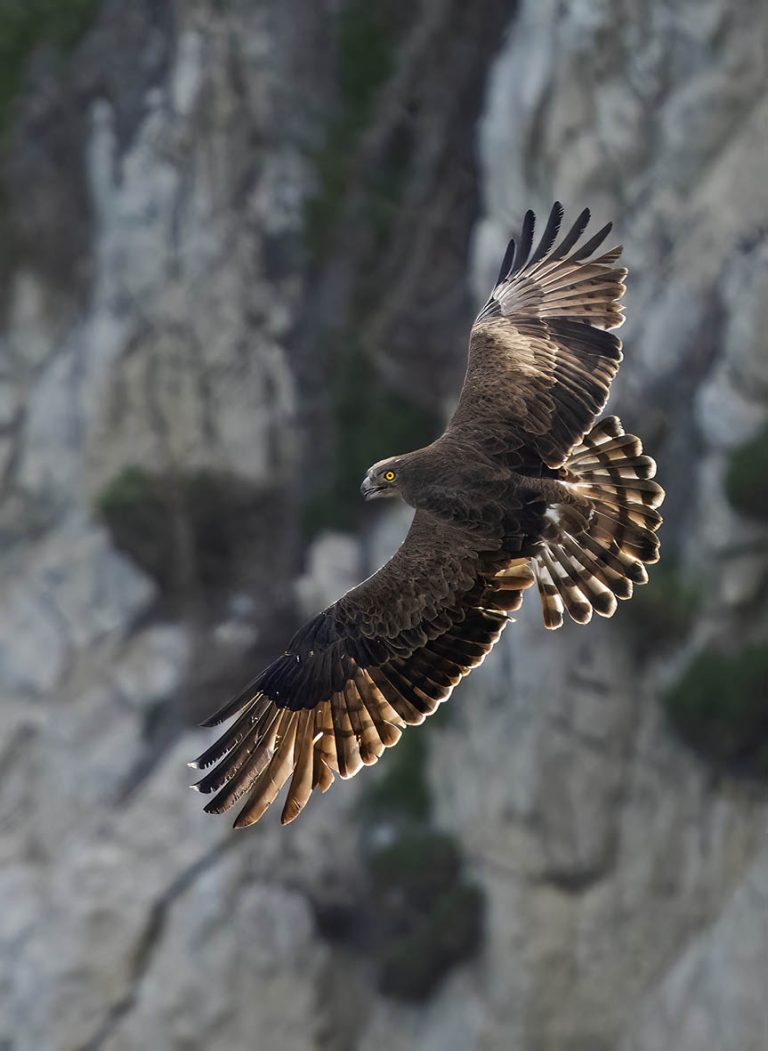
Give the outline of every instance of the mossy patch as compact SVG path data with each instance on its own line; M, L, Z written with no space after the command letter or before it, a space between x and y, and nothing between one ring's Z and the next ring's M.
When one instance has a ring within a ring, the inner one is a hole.
M459 877L461 866L461 857L455 842L447 835L431 830L421 828L404 830L392 843L372 852L369 858L368 865L374 887L379 894L400 896L411 906L428 908L432 899L441 892L442 887L453 885Z
M391 838L383 845L370 845L365 854L368 884L363 897L362 914L366 916L372 938L369 954L376 967L378 989L386 995L408 1001L422 1001L432 994L455 965L472 957L482 942L483 898L479 888L466 876L461 848L453 837L430 827L431 803L427 773L429 738L424 728L407 728L396 748L382 757L380 775L365 790L359 807L367 828L376 825Z
M29 58L38 45L47 44L63 55L72 50L93 21L101 0L0 0L0 134L4 133L8 126L15 101L19 93Z
M635 588L632 599L619 607L619 623L631 632L636 649L643 654L679 644L687 635L692 625L700 600L700 594L694 583L688 579L674 559L668 557L649 567L649 580L647 584Z
M338 90L337 111L327 130L324 144L314 158L319 183L317 193L306 203L305 228L307 243L316 254L323 249L339 212L353 172L356 153L355 147L369 122L374 104L379 92L390 76L394 67L398 39L410 15L405 4L374 4L366 0L346 0L339 13L337 27L337 64L336 75ZM388 215L399 194L399 180L388 171L381 171L376 187L371 188L376 200L374 212Z
M760 643L747 646L730 655L707 652L700 654L689 666L681 678L665 695L664 704L670 718L682 737L701 753L717 764L732 770L766 778L768 774L768 643Z
M206 470L182 472L153 472L139 466L126 466L99 494L96 501L97 511L110 532L115 546L139 565L157 584L162 595L173 603L185 600L192 591L205 598L214 598L235 583L245 555L259 536L268 537L274 533L274 519L280 508L279 494L231 474Z
M364 509L358 492L367 467L381 458L421 447L439 434L443 426L437 415L383 378L365 345L367 319L381 292L369 278L388 241L407 186L413 143L407 119L391 135L386 149L371 170L359 171L361 143L372 119L378 97L395 70L398 46L414 18L414 7L403 0L373 5L366 0L342 0L336 20L336 106L325 132L324 143L314 156L318 187L305 206L305 244L316 263L328 254L349 189L354 185L361 193L356 229L362 238L347 322L328 336L322 349L328 364L328 385L334 446L328 477L308 488L302 521L307 538L324 529L354 529L360 527Z
M96 503L98 513L110 531L116 547L131 558L136 564L156 581L162 591L167 592L173 585L173 541L168 493L162 487L157 476L138 466L124 467L99 493Z
M309 536L328 528L352 529L359 525L364 506L359 490L367 468L380 459L419 448L433 440L443 430L437 415L391 389L376 372L362 348L355 345L335 353L332 358L331 397L333 406L334 452L331 474L325 485L309 498L304 508L304 531Z
M768 424L754 438L732 452L727 467L725 482L726 493L731 504L735 509L746 516L768 522Z
M367 818L389 817L417 822L428 822L431 807L427 771L428 739L423 728L413 728L405 730L396 748L387 751L381 759L379 776L367 785L360 802L361 810Z
M445 834L426 829L410 829L401 833L394 842L373 852L368 861L374 897L378 904L380 941L377 953L378 985L383 994L404 1000L421 1001L431 995L452 968L475 953L482 941L483 901L481 891L464 876L461 853L455 841Z

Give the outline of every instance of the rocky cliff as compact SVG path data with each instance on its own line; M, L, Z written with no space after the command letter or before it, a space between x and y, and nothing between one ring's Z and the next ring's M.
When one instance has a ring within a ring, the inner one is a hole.
M381 4L324 2L50 3L0 17L8 58L0 87L3 241L0 349L0 757L0 1047L12 1051L159 1048L371 1049L375 1047L523 1051L760 1051L768 1045L768 932L766 604L765 456L768 413L768 113L766 9L756 0L625 4L488 1L481 13L458 0ZM276 649L304 611L330 600L398 543L404 518L363 517L350 495L370 460L430 437L460 383L466 327L526 206L545 211L553 198L616 221L630 273L624 359L612 405L646 440L668 492L662 561L649 587L611 620L547 635L531 599L494 654L434 721L355 781L337 786L287 830L271 817L244 835L201 813L183 765L205 742L190 724Z

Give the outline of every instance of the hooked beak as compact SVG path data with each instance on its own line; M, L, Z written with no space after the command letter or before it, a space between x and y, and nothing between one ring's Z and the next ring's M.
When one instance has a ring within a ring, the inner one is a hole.
M366 476L361 486L361 494L366 501L378 498L391 497L397 495L397 489L388 484L378 484L372 479L370 471Z
M371 500L381 493L382 487L376 485L371 481L369 473L367 474L361 486L360 490L363 497L366 501Z

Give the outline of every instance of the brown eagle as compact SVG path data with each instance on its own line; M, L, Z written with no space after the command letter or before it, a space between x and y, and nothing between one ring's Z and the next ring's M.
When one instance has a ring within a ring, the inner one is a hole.
M420 724L486 656L521 603L524 588L537 584L547 628L559 628L565 611L577 623L589 622L593 611L607 618L647 577L643 564L657 561L662 488L652 480L656 464L613 415L597 422L622 357L620 340L609 331L622 325L626 270L616 265L622 246L597 254L612 227L610 223L582 242L591 213L584 209L569 232L558 242L563 210L556 202L537 247L533 248L534 214L526 213L519 242L509 242L496 285L471 329L467 372L458 405L444 433L429 446L373 464L361 486L365 499L397 495L417 511L406 539L388 563L301 628L281 655L203 725L212 726L236 717L222 736L191 765L211 769L194 787L215 795L204 810L219 813L246 797L235 827L256 823L290 779L281 822L295 820L316 788L325 793L337 774L348 779L397 743L405 726Z

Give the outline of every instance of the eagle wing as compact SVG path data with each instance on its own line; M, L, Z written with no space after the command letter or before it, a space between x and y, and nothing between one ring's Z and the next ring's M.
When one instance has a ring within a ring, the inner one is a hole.
M379 759L384 749L397 743L405 726L422 723L448 697L459 680L483 660L508 622L507 612L520 606L522 590L534 581L526 559L514 556L521 537L482 539L419 510L401 547L379 571L307 623L294 637L286 651L203 725L214 726L236 716L234 723L191 766L210 770L195 787L205 793L216 793L205 811L220 813L248 795L234 825L244 827L258 821L290 778L281 821L286 824L298 816L315 788L326 792L337 774L346 779Z
M526 213L519 244L510 241L496 285L471 330L468 365L460 400L447 430L478 442L513 467L561 466L572 447L585 435L606 404L611 383L621 361L621 341L608 330L622 325L626 269L614 266L621 253L621 245L591 259L612 229L609 223L586 242L580 243L591 214L585 209L561 241L556 243L563 215L562 205L555 203L538 246L533 252L534 213Z

